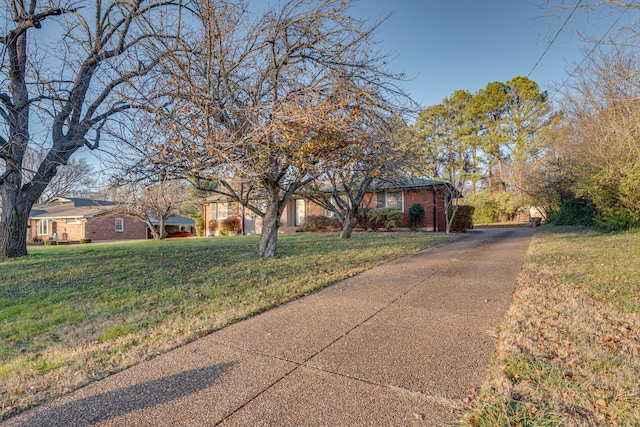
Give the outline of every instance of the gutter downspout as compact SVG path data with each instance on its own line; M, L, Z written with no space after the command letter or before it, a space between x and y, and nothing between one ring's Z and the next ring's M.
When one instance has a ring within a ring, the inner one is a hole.
M436 232L438 231L437 222L437 200L436 191L434 187L433 190L433 216L434 232Z

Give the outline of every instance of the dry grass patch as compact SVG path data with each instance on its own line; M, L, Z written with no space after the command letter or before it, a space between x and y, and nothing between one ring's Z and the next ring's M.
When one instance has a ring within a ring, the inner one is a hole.
M0 262L0 420L195 339L238 320L291 300L381 263L450 239L442 234L412 233L361 233L348 240L330 234L312 235L308 234L284 235L279 238L279 256L276 260L256 257L257 236L191 239L31 248L29 257Z
M534 237L527 262L520 276L513 303L498 333L497 350L492 360L485 383L472 402L465 424L475 426L640 426L640 262L640 233L602 234L590 231L544 226Z

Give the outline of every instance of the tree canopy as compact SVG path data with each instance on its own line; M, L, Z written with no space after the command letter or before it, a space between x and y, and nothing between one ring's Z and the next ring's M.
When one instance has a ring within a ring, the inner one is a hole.
M325 0L320 2L290 0L277 8L271 8L263 15L253 18L242 3L206 2L196 5L200 26L194 30L189 49L165 62L169 77L166 84L174 98L165 115L157 123L165 139L157 143L151 153L157 165L197 182L204 179L218 183L215 191L241 203L264 220L258 252L261 256L275 256L279 218L294 193L317 176L318 166L349 147L353 151L364 150L377 129L369 126L376 121L385 121L401 109L406 97L396 84L400 76L385 69L385 55L375 52L372 37L379 23L370 26L348 15L354 1Z
M0 124L0 197L2 204L0 227L0 258L26 255L26 234L28 215L33 204L45 190L61 165L65 165L79 148L97 149L109 128L109 123L132 109L146 108L157 92L155 73L163 56L175 46L177 14L168 13L171 8L178 8L180 3L169 0L148 1L142 0L103 1L90 4L32 0L28 1L5 0L6 12L2 16L0 39ZM46 153L31 175L25 178L24 169L25 153L29 149L38 148ZM43 130L34 133L34 123Z

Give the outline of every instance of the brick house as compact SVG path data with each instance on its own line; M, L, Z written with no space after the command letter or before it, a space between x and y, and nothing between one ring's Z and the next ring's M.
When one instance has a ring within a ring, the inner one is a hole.
M423 230L430 231L446 231L446 221L444 211L444 189L450 188L448 183L421 178L407 180L398 184L387 184L375 192L364 196L363 206L371 209L389 207L400 209L405 214L398 228L409 228L409 209L415 202L423 205L425 212L425 217L420 225ZM203 200L203 210L205 229L205 235L213 235L217 233L211 228L212 220L221 220L233 215L241 216L244 234L253 234L261 232L261 218L238 203L219 195L214 195ZM322 206L298 196L289 201L281 216L281 232L293 231L302 224L307 216L334 216L333 212L325 210Z
M141 220L124 215L120 215L113 213L117 206L116 202L76 198L66 198L58 197L41 204L37 204L33 206L30 213L27 239L32 241L37 240L51 240L56 234L59 241L75 242L87 238L93 241L105 241L147 239L150 235L147 225ZM167 224L166 228L168 232L189 228L189 231L193 231L194 221L187 218L177 217L171 219Z

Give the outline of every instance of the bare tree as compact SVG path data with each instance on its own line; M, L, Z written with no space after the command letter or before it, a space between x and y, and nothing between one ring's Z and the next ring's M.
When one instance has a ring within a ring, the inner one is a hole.
M168 28L175 34L177 16L166 13L169 8L178 5L171 0L144 1L140 0L99 1L85 7L73 2L31 0L27 2L15 0L4 0L6 5L0 37L0 120L2 127L0 138L0 198L3 202L0 226L0 258L26 256L26 235L28 215L32 205L42 194L60 166L65 165L80 147L97 149L108 120L127 111L147 105L144 94L154 88L154 80L151 75L170 45L173 35L167 33ZM25 154L31 143L31 125L45 127L50 135L46 154L30 180L24 181L23 169Z
M313 179L316 168L329 154L354 142L348 135L353 129L353 118L363 106L376 104L378 108L390 108L392 98L403 93L394 86L398 76L385 70L385 56L376 52L370 40L379 23L370 26L350 17L348 13L355 0L325 0L317 2L290 0L277 9L271 9L256 20L251 20L244 3L236 4L219 1L202 2L198 7L202 25L201 37L190 54L179 57L169 66L171 75L180 76L166 83L181 101L170 110L171 116L159 124L171 123L169 127L160 127L169 139L156 147L158 163L173 168L193 180L206 179L219 183L215 191L241 203L264 219L258 253L262 256L275 256L280 216L294 193Z
M565 125L567 129L562 140L556 141L556 147L561 147L565 173L570 175L574 183L573 190L577 196L586 197L597 209L602 224L613 229L622 229L639 226L640 222L640 118L640 58L635 50L619 46L613 46L597 52L587 61L565 93L563 104L566 120Z
M370 195L385 184L397 182L403 178L408 178L412 165L412 161L408 143L409 138L407 126L399 117L386 118L373 116L364 129L367 133L363 135L360 144L353 144L344 149L335 152L318 166L318 173L315 179L302 190L302 194L308 199L323 207L327 211L333 212L342 223L341 238L350 238L360 216L364 215L363 206L367 204L365 198Z
M154 239L162 239L166 237L165 225L168 220L180 214L182 205L186 199L187 193L187 185L184 181L162 179L156 182L146 183L132 181L111 190L111 199L119 204L113 214L123 214L145 222Z
M98 183L95 177L95 172L93 167L86 159L82 158L75 159L71 158L66 164L59 167L56 174L50 181L40 197L41 202L56 197L73 197L86 196L92 194ZM42 162L46 154L45 152L39 150L29 149L25 154L23 162L23 167L24 181L28 182L32 180L38 167Z

